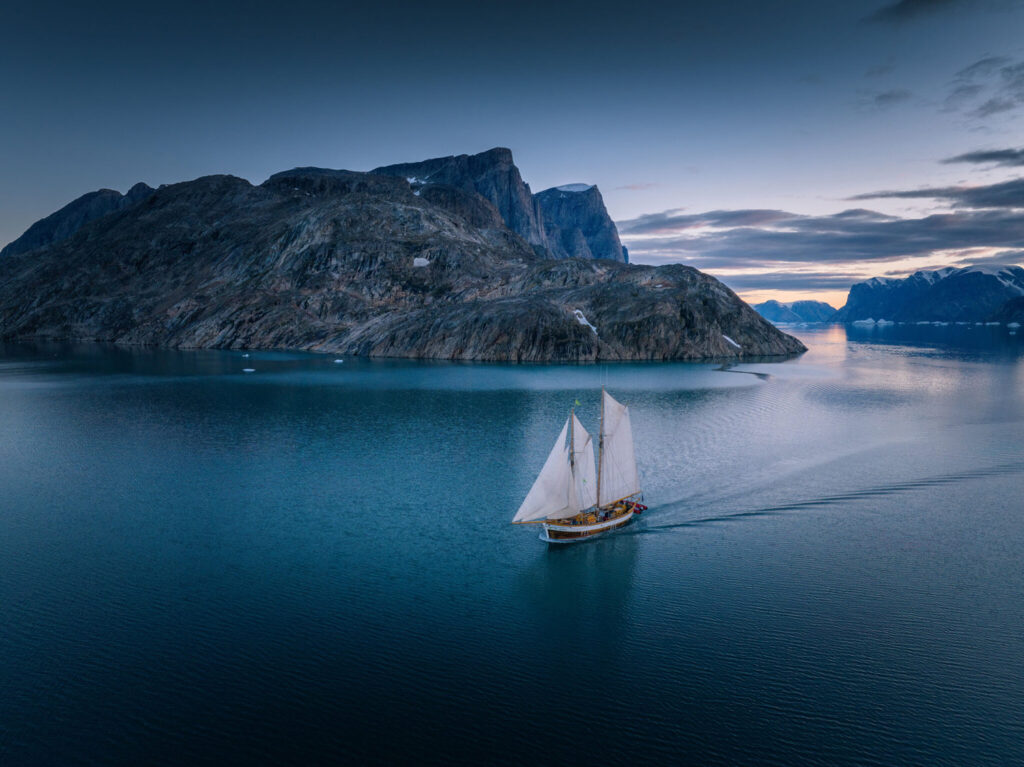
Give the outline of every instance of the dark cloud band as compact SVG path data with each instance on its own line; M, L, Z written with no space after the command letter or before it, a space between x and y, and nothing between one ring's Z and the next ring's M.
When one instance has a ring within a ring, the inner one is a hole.
M944 164L960 163L993 164L1001 166L1024 166L1024 149L1000 149L996 150L980 150L966 153L942 160Z

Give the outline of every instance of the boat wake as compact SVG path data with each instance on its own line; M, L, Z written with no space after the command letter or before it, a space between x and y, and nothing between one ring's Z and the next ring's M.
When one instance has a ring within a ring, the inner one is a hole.
M620 535L636 535L666 532L671 530L750 517L767 516L789 512L825 508L874 497L898 495L921 489L964 482L978 479L1024 473L1024 459L989 467L897 483L788 503L742 510L670 523L657 524L657 518L671 512L684 510L688 504L683 501L650 508L650 523L621 532Z

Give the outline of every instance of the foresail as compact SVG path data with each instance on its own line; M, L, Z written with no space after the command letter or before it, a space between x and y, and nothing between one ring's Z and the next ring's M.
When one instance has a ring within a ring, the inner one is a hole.
M526 522L544 519L556 519L575 515L579 509L569 507L575 495L569 461L569 451L566 441L569 424L567 419L541 471L524 501L515 516L512 522Z
M629 412L629 408L616 401L608 392L603 392L602 404L603 412L603 439L600 472L601 470L600 504L605 505L634 494L640 492Z
M580 510L586 509L596 504L596 473L593 440L577 418L573 415L573 423L574 433L573 437L576 499Z

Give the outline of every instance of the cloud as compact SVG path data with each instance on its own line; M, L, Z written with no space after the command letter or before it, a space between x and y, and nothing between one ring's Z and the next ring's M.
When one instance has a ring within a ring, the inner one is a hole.
M658 261L682 260L710 268L743 267L811 263L856 264L930 255L937 251L985 247L1024 248L1024 211L984 210L937 214L915 219L895 218L877 215L853 216L794 217L785 228L763 227L739 227L728 230L688 234L684 231L656 237L622 235L636 261L642 253ZM627 221L623 231L630 231Z
M955 73L945 100L945 111L965 111L969 116L980 119L1015 110L1024 105L1024 62L1017 62L1005 56L988 55Z
M902 103L910 99L912 94L907 89L892 89L886 91L880 92L874 95L873 100L874 104L879 107L887 107Z
M719 279L734 290L845 290L861 278L822 272L798 272L756 273L719 275Z
M870 109L878 110L885 109L904 103L910 100L913 94L908 90L901 88L888 89L890 90L879 91L859 90L858 94L860 98L861 105Z
M631 220L619 222L618 226L621 233L636 234L661 234L708 227L723 228L764 225L798 217L798 215L779 210L761 209L716 210L698 214L682 214L682 209L673 209L658 213L646 214Z
M659 183L647 182L642 182L638 183L635 183L618 186L613 188L616 190L639 191L654 188L659 186Z
M1008 64L1013 60L1004 56L990 56L983 57L983 58L962 69L956 73L955 79L960 80L972 80L987 77L1004 65Z
M1008 181L984 186L962 186L918 189L912 190L891 190L860 194L847 199L854 201L888 198L917 199L934 199L947 200L956 205L968 208L1024 208L1024 177Z
M864 76L870 78L876 78L885 76L891 73L896 69L892 62L887 62L870 67L870 68L865 71Z
M968 0L899 0L883 6L873 13L866 17L865 21L881 23L898 23L913 20L953 6L968 4Z
M993 163L1000 166L1024 166L1024 149L999 149L995 150L978 150L966 153L942 160L943 164L962 163L974 163L978 164Z
M987 257L974 257L968 256L956 262L958 266L971 266L1016 264L1018 265L1024 263L1024 250L1006 250Z

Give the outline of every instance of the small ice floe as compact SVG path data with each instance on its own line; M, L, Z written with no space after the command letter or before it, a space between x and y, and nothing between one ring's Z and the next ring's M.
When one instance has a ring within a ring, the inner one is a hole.
M1006 327L1014 330L1020 327L1021 325L1020 323L1016 322L1009 322Z
M984 323L988 326L998 326L1002 324L998 321L993 321L995 322L990 322Z
M875 324L878 326L890 326L895 324L894 322L889 320L883 319L878 319Z
M413 260L413 268L422 267L428 267L431 262L427 258L421 257L415 257Z
M737 349L742 349L741 345L739 344L730 337L724 334L722 334L723 339L733 346Z
M333 362L336 364L340 364L344 362L344 360L339 358L338 359L334 359Z
M853 325L858 326L872 326L875 324L875 320L871 318L867 318L869 319L857 320L852 322Z
M596 336L597 331L596 327L589 322L581 310L575 309L573 313L576 319L579 324L590 328Z
M242 356L243 358L247 358L250 356L249 353L243 353Z
M255 369L251 368L244 368L243 371L245 373L254 373L255 371Z

